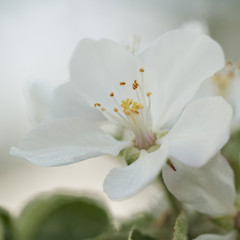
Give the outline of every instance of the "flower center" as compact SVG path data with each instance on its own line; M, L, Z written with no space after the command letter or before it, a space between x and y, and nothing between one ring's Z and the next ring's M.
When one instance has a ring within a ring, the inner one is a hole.
M142 68L139 70L142 75L142 85L136 80L133 81L131 90L134 91L135 99L128 94L127 89L125 89L128 97L118 102L113 91L109 95L112 99L116 105L113 109L113 112L107 110L99 103L95 103L94 106L98 108L111 119L120 124L134 133L135 137L134 141L136 146L140 149L147 149L154 144L155 140L155 136L151 130L151 119L150 115L151 101L151 92L145 93L143 89L143 79L144 69ZM119 85L124 88L126 87L126 82L120 82Z

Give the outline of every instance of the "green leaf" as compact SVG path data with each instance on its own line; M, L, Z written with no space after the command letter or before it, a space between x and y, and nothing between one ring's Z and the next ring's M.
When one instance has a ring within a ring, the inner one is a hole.
M16 239L15 231L13 221L8 211L2 208L0 208L0 240L12 240Z
M239 175L240 169L240 131L233 133L228 143L224 146L223 150L222 148L222 153L224 157L228 160L234 172L235 179L235 183L237 191L239 191L240 189L240 173Z
M223 230L229 231L233 229L234 227L234 220L233 216L222 216L224 217L220 217L212 219L213 223L220 228L225 229Z
M155 238L149 236L142 233L138 230L134 228L133 228L129 235L129 236L128 240L155 240Z
M187 221L185 216L184 213L181 213L178 217L175 224L174 229L174 231L173 240L187 240Z
M87 197L69 196L60 194L62 195L46 196L33 200L30 204L25 207L17 221L17 225L20 236L22 240L64 240L68 239L75 240L93 238L103 233L111 230L112 228L109 214L105 206L99 201L95 199Z

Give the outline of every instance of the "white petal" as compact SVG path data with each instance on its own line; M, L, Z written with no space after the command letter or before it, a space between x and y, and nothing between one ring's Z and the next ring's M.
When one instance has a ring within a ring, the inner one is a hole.
M10 154L19 158L25 159L42 166L55 166L68 164L106 154L110 154L114 156L118 155L119 151L124 148L129 146L130 142L124 142L118 141L102 132L97 126L97 125L89 121L83 120L79 118L74 118L72 119L61 119L44 123L39 125L24 137L20 143L18 148L15 147L11 148Z
M207 22L202 20L196 19L191 19L193 20L188 20L182 23L184 24L181 25L181 29L187 30L195 33L202 33L208 35L209 35L209 28Z
M233 231L226 235L209 234L205 234L201 235L198 237L193 240L235 240L237 239L237 235L235 231Z
M221 97L207 97L193 102L186 106L179 119L166 137L170 148L169 153L169 157L172 157L188 165L195 167L199 167L203 165L220 150L227 141L229 137L229 132L232 115L232 107Z
M139 158L135 162L128 166L122 168L118 168L112 169L108 176L106 178L104 184L104 190L112 200L119 200L130 197L135 194L146 186L156 178L160 171L163 165L165 164L167 156L167 150L165 146L161 146L157 151L150 153L145 152L147 151L142 150Z
M163 176L166 186L173 195L182 202L191 206L197 211L214 217L235 214L234 204L236 193L234 183L233 171L226 160L219 153L215 157L210 160L207 164L200 168L195 168L187 166L177 161L172 161L177 171L175 171L168 165L164 166L163 171Z
M176 117L182 110L186 104L194 95L203 81L224 66L224 56L221 47L216 42L205 35L196 34L190 31L176 30L165 34L150 47L143 52L141 56L144 61L145 73L144 72L146 83L151 85L147 86L151 92L152 104L153 111L152 112L154 123L154 129L158 129L168 121L176 118Z
M52 107L52 112L53 116L58 118L61 117L86 117L91 120L101 120L105 119L102 113L98 109L94 108L85 102L85 101L82 96L78 83L72 81L60 86L55 90L54 95Z
M109 96L110 92L115 92L115 98L122 97L124 93L125 95L124 88L119 86L119 83L123 81L127 83L129 87L132 82L140 77L139 68L142 67L137 58L119 44L116 43L110 40L105 39L97 41L88 39L80 41L74 52L70 65L71 80L77 82L79 89L83 94L86 100L92 105L96 102L100 102L105 106L111 106L115 103Z

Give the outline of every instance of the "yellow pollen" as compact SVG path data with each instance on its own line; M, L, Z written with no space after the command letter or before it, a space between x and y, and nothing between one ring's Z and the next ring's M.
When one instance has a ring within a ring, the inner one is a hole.
M101 111L105 112L103 111L107 110L105 108L101 108Z
M140 68L139 70L140 72L144 72L144 68Z
M137 80L134 80L134 83L132 85L133 90L136 90L138 88L139 84Z
M113 109L114 112L118 112L118 109L116 108Z
M125 109L123 110L129 109L133 101L132 99L127 98L126 100L122 100L121 107Z
M122 86L126 85L126 82L120 82L121 87Z
M110 95L110 97L114 97L114 92L111 92Z
M146 96L150 97L148 96L151 96L152 93L151 92L147 92L146 95Z
M102 105L100 103L96 103L95 102L94 107L100 107Z

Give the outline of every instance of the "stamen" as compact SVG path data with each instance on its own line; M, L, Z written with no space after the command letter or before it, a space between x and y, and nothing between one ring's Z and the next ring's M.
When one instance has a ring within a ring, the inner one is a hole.
M123 113L124 111L125 115L130 116L131 114L129 110L125 110L124 108Z
M100 103L96 103L95 102L94 107L100 107L102 105Z
M139 71L141 75L142 82L139 84L138 80L134 80L132 84L132 90L135 90L136 98L132 96L132 93L128 94L127 83L123 81L118 83L126 92L126 96L125 100L118 101L115 96L115 92L110 92L109 95L113 100L115 102L113 108L113 112L109 111L103 107L102 107L100 103L95 103L93 107L98 107L102 111L104 115L125 127L134 133L135 137L134 141L136 146L141 149L147 149L154 144L155 140L155 136L151 130L150 113L151 99L150 97L152 93L150 92L144 92L143 88L144 68L140 68ZM149 100L147 102L146 96Z
M136 90L138 88L139 84L137 80L134 80L134 83L132 85L133 90Z

